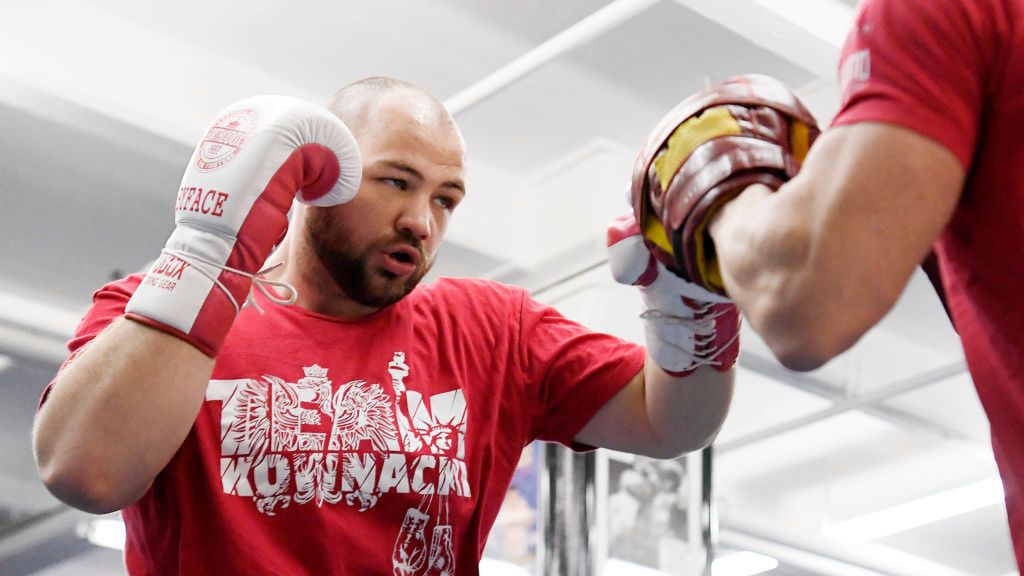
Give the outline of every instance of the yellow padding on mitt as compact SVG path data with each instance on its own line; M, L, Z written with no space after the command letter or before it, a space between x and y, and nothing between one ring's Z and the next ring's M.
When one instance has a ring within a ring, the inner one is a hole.
M705 220L695 229L694 238L696 253L696 262L700 278L693 281L713 291L724 291L724 280L722 276L713 242L707 229L711 219L723 205L733 199L736 195L723 195L706 213Z
M700 116L691 117L677 127L667 141L667 149L654 160L655 170L663 189L667 189L670 181L687 157L699 146L715 138L730 135L736 135L741 133L740 125L727 108L723 106L706 109Z
M796 159L802 164L809 150L810 145L809 136L809 127L804 123L794 118L792 121L790 139L791 148Z
M664 227L659 220L648 212L645 216L643 224L643 233L644 237L652 242L657 246L671 255L674 255L671 243Z

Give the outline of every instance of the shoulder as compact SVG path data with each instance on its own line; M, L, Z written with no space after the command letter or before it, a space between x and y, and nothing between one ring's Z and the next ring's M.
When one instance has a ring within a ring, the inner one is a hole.
M135 274L107 283L96 290L92 296L92 303L86 319L95 316L102 317L121 314L128 301L140 285L144 278L144 273Z
M1006 25L998 15L1005 12L1007 0L936 0L925 3L906 2L901 0L865 0L850 31L840 59L839 74L841 105L832 126L872 122L881 122L906 128L939 143L953 153L965 168L970 166L978 136L983 112L1005 59Z
M73 337L68 344L69 350L73 353L99 333L116 318L122 316L129 300L144 278L144 274L135 274L109 283L102 286L93 293L91 305L77 326Z
M115 280L104 285L95 291L92 298L95 303L99 298L122 296L126 298L130 298L140 285L145 275L144 273L137 273Z
M520 305L524 299L528 297L527 291L523 288L485 279L473 278L457 278L441 277L428 284L421 286L422 296L434 300L441 298L454 298L459 301L472 300L487 300L495 302L505 302L511 304Z
M445 278L436 279L428 284L421 284L410 296L410 308L415 314L432 318L436 322L453 322L462 326L514 326L520 324L525 311L530 301L528 292L522 288L493 281L473 278Z

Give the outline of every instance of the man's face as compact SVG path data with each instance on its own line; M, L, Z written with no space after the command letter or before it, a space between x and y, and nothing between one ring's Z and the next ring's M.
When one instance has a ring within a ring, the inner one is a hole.
M363 159L363 176L358 195L347 204L329 208L310 208L306 220L307 239L320 262L337 285L350 299L364 306L379 308L396 302L411 291L432 266L452 212L464 195L463 175L464 167L462 139L456 128L411 95L399 93L386 96L376 105L368 119L353 128Z

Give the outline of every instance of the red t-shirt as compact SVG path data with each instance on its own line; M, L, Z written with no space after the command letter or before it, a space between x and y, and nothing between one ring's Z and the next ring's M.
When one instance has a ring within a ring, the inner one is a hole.
M187 439L144 496L122 512L127 526L126 563L130 574L294 574L409 575L476 574L486 537L501 505L523 447L536 438L571 444L577 431L643 367L644 348L588 330L529 298L524 290L485 281L444 279L419 287L398 303L360 320L346 321L260 300L266 314L247 308L239 315L217 360L201 411ZM133 276L100 289L69 348L76 351L122 313L141 276Z
M942 267L948 302L976 388L991 423L993 446L1004 484L1011 531L1019 564L1024 568L1024 443L1019 439L1024 433L1024 292L1024 145L1020 142L1024 121L1024 0L930 0L926 2L864 0L844 50L840 70L844 101L834 125L879 121L907 127L944 145L960 160L968 174L959 205L935 246Z

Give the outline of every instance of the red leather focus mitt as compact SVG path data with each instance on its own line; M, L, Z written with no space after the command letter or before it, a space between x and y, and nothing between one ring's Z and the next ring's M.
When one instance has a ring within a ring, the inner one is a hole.
M684 100L662 119L648 137L638 157L633 174L631 193L634 212L641 226L644 242L659 261L675 274L712 292L725 295L725 290L707 225L716 210L752 184L761 183L775 190L797 174L809 148L820 132L814 118L792 91L775 79L760 74L734 77Z

